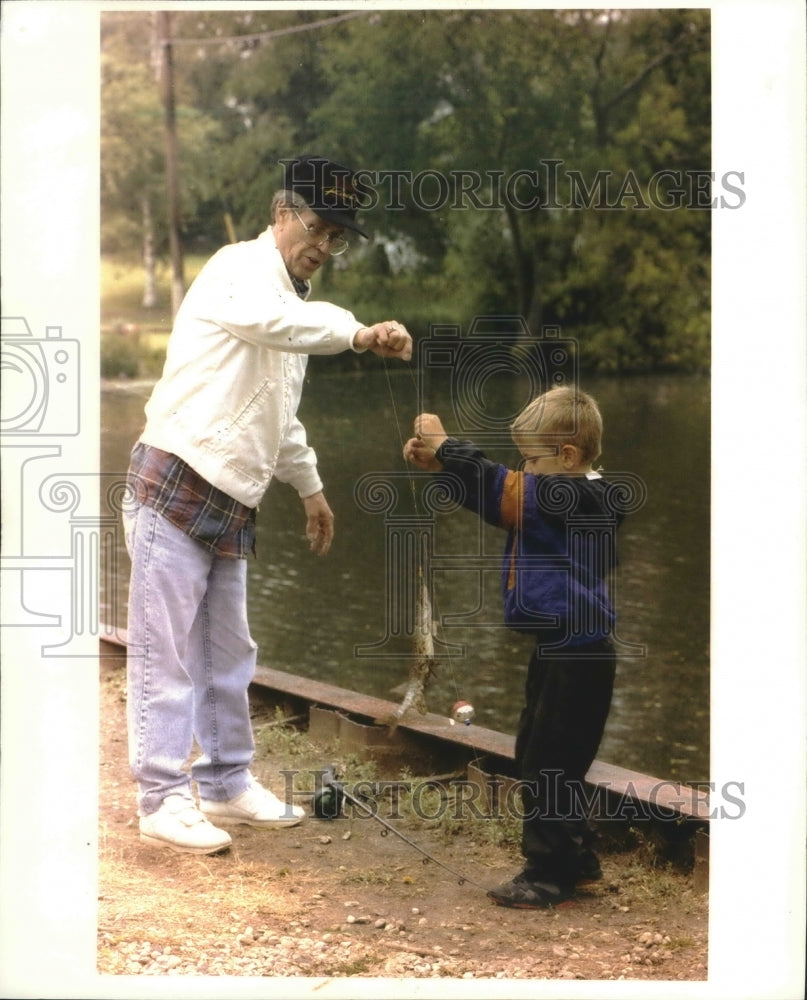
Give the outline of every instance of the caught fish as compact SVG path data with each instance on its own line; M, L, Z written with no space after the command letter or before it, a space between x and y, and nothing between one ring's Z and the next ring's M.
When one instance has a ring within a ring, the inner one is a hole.
M425 692L435 672L434 626L431 597L424 576L420 574L415 610L413 636L413 658L410 665L409 676L402 701L393 714L378 723L394 727L413 706L420 714L426 714L427 710Z

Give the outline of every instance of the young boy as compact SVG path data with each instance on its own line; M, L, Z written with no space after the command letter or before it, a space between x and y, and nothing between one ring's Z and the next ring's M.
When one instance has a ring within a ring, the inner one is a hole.
M497 905L538 910L571 898L578 884L602 877L599 860L591 848L593 833L584 814L583 780L597 752L610 706L616 661L612 639L614 616L607 589L607 575L614 562L614 536L620 516L610 509L607 484L593 466L601 451L602 420L595 399L575 388L559 386L534 399L511 425L512 436L523 457L520 472L489 461L473 443L448 437L438 416L424 413L415 419L415 436L406 443L403 457L422 470L448 473L443 481L457 502L508 533L502 571L505 624L536 636L537 641L528 666L525 701L516 736L515 757L518 775L523 781L522 873L488 893Z

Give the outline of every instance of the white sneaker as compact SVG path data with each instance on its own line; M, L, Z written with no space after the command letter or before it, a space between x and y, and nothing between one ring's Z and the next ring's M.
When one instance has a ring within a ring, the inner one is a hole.
M166 847L174 851L198 854L211 854L223 851L230 847L232 839L228 833L213 826L197 808L193 800L182 794L174 794L166 796L157 812L139 818L140 840L154 846Z
M252 784L241 794L227 801L200 800L200 808L205 815L218 821L262 827L287 827L299 824L306 814L302 808L281 801L271 792L253 780Z

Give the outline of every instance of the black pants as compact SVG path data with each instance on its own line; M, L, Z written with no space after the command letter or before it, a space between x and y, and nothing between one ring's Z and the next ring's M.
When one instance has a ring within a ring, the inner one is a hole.
M611 704L617 656L608 640L583 647L575 647L573 655L539 655L536 648L529 663L526 685L526 703L521 715L516 739L515 758L519 777L526 783L522 790L523 825L522 830L522 850L528 870L537 878L560 883L573 880L576 868L575 857L588 849L594 837L586 813L583 780L597 753Z

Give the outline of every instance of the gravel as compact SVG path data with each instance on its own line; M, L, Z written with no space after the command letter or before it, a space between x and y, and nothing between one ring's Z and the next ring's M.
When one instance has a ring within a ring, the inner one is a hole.
M564 979L584 979L574 965L581 957L575 945L555 944L547 956L504 968L495 963L459 958L456 948L444 954L442 947L416 943L416 934L402 921L392 921L349 912L341 929L314 935L299 922L293 922L285 933L262 927L232 925L221 938L189 936L183 944L158 948L151 941L125 942L107 930L100 934L100 951L115 956L113 974L153 976L188 975L220 976L329 977L350 975L514 979L537 977ZM664 964L671 956L669 935L645 930L626 943L626 949L616 967L602 963L601 978L613 979L630 978L635 970ZM428 920L414 909L412 916L421 929ZM360 927L361 937L352 936L351 932Z
M288 934L246 926L220 940L190 938L181 946L154 948L151 942L123 942L110 932L101 932L100 950L115 950L117 974L156 976L170 975L312 977L350 974L350 970L368 973L367 962L378 965L379 940L377 936L365 943L345 934L328 932L316 937L301 933L302 928ZM428 949L412 947L408 942L394 943L389 947L390 957L374 972L381 975L430 976L454 976L458 973L451 956L442 957L437 948L434 955L424 954ZM407 937L407 929L399 924L375 921L374 925L381 933ZM370 924L371 917L350 915L346 919L347 927ZM466 978L475 976L473 972L464 972Z

